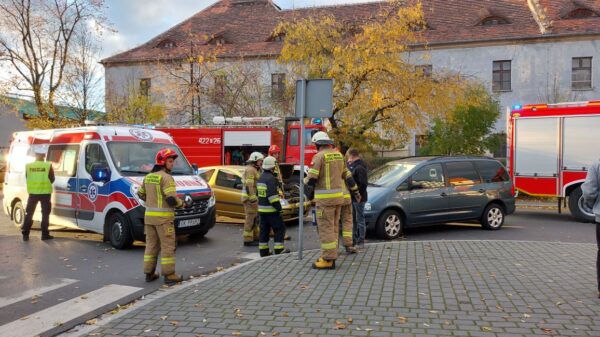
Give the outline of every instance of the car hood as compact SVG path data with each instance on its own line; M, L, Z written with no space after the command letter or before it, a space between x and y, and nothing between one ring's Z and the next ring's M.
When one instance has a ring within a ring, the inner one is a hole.
M190 195L194 196L211 195L211 189L209 185L201 178L197 176L173 176L175 181L177 194L180 195L190 194ZM139 186L142 184L144 177L142 176L137 176L133 177L127 177L127 179L135 185Z
M372 204L376 202L381 198L389 193L389 187L381 186L368 186L367 189L368 198L368 202Z

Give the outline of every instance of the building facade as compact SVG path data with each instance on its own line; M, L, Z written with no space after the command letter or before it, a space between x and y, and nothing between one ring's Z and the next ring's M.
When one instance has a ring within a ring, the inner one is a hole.
M496 94L502 107L502 115L495 128L498 133L506 132L506 108L521 104L600 99L600 79L593 74L598 73L600 52L600 1L589 0L422 0L427 28L423 33L428 46L416 46L404 56L409 62L423 66L426 71L452 71L480 81ZM378 3L284 10L268 0L222 0L141 46L103 60L106 76L107 110L114 98L134 92L150 95L157 101L165 104L170 114L169 124L189 124L190 110L203 114L202 121L209 120L210 116L228 113L223 110L234 103L219 105L206 98L210 95L218 96L221 83L216 79L197 85L204 71L201 65L189 63L189 57L198 53L213 55L221 65L236 65L252 74L252 82L255 88L246 94L263 96L264 108L250 109L252 114L290 113L276 104L284 81L293 80L287 68L276 61L284 36L273 36L277 22L315 15L332 15L341 20L363 20L370 17L388 3ZM414 130L415 136L404 149L398 149L387 155L402 155L418 153L419 144L427 130ZM195 103L188 93L190 83L197 83Z

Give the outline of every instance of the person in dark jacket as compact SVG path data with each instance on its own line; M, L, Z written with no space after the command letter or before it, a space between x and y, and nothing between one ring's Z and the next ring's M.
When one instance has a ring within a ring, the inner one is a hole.
M366 164L360 157L359 151L353 147L348 150L348 166L357 185L362 199L356 201L353 196L354 222L354 229L353 227L355 247L356 246L360 248L364 247L364 243L366 232L366 225L364 217L364 208L368 198L367 192L368 178L367 179L368 171Z
M282 209L280 200L279 181L274 173L276 165L276 158L269 156L264 159L262 166L263 172L258 180L256 185L258 198L258 212L260 221L259 240L259 252L261 257L263 257L271 255L269 248L269 233L272 229L274 233L274 248L273 252L276 254L287 253L291 252L284 247L285 226L281 215Z
M585 181L581 186L583 199L585 204L593 213L595 217L597 249L596 268L597 274L598 298L600 298L600 161L596 160L588 170Z

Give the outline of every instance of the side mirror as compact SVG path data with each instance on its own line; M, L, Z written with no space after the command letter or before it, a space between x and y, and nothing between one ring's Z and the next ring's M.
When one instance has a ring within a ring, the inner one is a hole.
M110 169L107 165L99 164L94 164L92 167L92 180L95 182L106 182L110 181L111 175Z
M192 166L194 174L194 175L198 175L199 173L199 169L197 164L195 163L193 163Z

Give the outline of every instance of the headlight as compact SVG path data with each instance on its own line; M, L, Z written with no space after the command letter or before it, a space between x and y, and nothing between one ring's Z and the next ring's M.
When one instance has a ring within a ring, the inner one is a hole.
M141 186L135 185L137 184L132 184L130 190L134 198L140 205L145 206L145 202L141 199L139 197L137 193L140 187Z
M366 204L365 202L364 209L366 211L370 211L372 207L371 203L367 202Z
M215 193L211 191L211 196L208 203L208 207L213 207L216 203L216 199L214 194Z
M285 206L289 205L289 202L285 199L280 199L280 202L281 206Z

